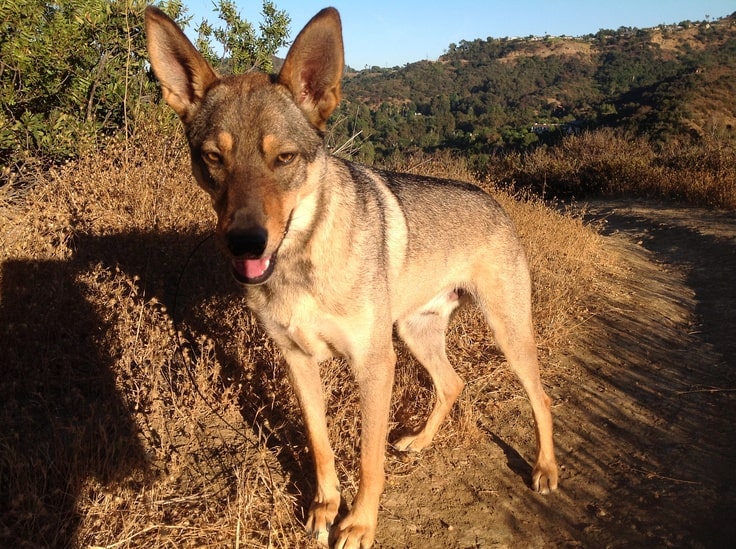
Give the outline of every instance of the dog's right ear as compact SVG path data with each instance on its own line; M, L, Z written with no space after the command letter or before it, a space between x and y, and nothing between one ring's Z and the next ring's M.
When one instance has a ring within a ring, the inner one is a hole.
M164 100L179 116L187 124L203 99L207 90L220 78L175 23L161 10L153 6L148 6L145 11L145 18L147 45L152 68L161 84Z

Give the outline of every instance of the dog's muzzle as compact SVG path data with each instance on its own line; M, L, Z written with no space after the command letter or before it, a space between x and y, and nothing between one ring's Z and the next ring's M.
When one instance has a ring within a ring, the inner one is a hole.
M233 275L238 282L245 285L259 285L267 282L273 273L276 263L277 254L290 229L294 211L292 210L289 214L279 243L273 253L264 256L268 243L268 232L265 228L258 225L245 229L235 227L228 230L225 236L225 243L232 257L232 269Z
M235 229L229 230L225 237L227 248L233 257L232 262L233 275L239 283L247 285L256 285L265 283L270 277L275 267L275 254L263 255L268 244L268 233L263 227L255 227L247 230Z

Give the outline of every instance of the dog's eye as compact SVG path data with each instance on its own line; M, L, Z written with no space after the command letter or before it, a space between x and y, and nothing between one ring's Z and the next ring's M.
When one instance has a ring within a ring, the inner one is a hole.
M220 154L216 152L212 151L204 151L202 154L204 160L210 164L220 164L222 159Z
M282 166L290 164L296 157L296 153L290 152L285 152L277 155L276 160L276 165Z

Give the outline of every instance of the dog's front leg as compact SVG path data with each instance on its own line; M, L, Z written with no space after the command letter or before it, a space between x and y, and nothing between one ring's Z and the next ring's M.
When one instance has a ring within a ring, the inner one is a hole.
M300 405L314 462L317 485L316 492L309 513L306 526L309 533L323 544L327 544L331 527L335 520L340 504L340 489L335 467L334 455L330 445L328 434L323 390L317 360L298 351L284 351L290 379Z
M361 416L361 454L359 488L349 513L338 525L333 535L335 549L366 549L372 546L375 538L379 501L383 490L385 478L384 468L388 423L396 357L390 339L384 350L374 349L365 360L353 361L353 367L360 394Z

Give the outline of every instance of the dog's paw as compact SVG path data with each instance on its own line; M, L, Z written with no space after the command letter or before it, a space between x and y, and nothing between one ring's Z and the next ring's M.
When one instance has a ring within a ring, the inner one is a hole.
M327 524L327 529L323 529L311 532L310 533L311 537L316 540L318 544L322 547L329 547L329 540L331 524Z
M376 519L363 521L354 516L349 514L337 526L334 533L334 549L369 549L374 543L376 528Z
M532 475L532 488L537 492L545 495L557 489L558 485L558 470L556 462L542 464L539 461L534 468Z
M425 436L423 436L423 431L416 434L405 436L396 441L393 445L396 450L403 452L420 452L431 444L431 439L427 440Z
M307 531L321 546L328 547L331 529L339 508L339 495L336 503L334 500L322 501L314 501L310 509L306 526Z

